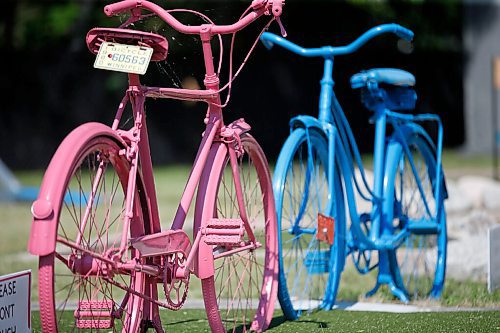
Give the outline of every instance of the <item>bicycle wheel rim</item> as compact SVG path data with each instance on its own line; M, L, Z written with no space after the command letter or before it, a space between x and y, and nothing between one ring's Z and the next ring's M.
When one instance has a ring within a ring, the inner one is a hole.
M139 292L144 292L144 276L140 274L123 275L119 274L110 275L106 273L107 266L100 260L93 260L92 252L107 257L118 249L122 228L122 220L124 211L126 186L128 179L128 162L119 156L120 147L111 139L97 136L81 147L75 149L76 154L66 162L68 166L65 178L62 201L57 203L60 207L57 232L58 239L55 253L40 258L39 282L40 286L40 308L43 328L47 331L59 332L84 330L114 332L122 331L133 332L138 331L142 315L142 299L128 294L108 281L113 280ZM139 236L145 233L141 207L137 194L135 207L134 222L129 231L129 236ZM99 183L95 181L99 165L104 171ZM131 250L126 253L131 258L138 258L138 252ZM78 244L84 251L68 246L67 242ZM110 317L95 314L101 312L108 312ZM117 317L110 322L105 323L111 316ZM86 219L85 228L81 222ZM121 308L122 314L118 315Z
M248 219L257 239L263 246L255 250L242 252L214 260L215 276L202 280L202 286L207 314L212 331L244 332L250 330L259 332L265 330L269 324L273 313L277 287L277 250L275 212L270 177L266 159L261 149L253 138L247 134L242 134L240 142L246 153L239 160L239 169L241 182ZM203 216L218 218L239 218L239 212L231 169L226 148L222 146L215 158L206 184L201 184L200 187L206 194L203 206L204 211ZM230 249L219 246L213 246L213 255L219 255ZM249 240L246 231L242 240Z
M432 149L421 137L413 135L408 141L412 160L421 185L419 190L417 178L413 172L409 157L401 148L394 174L394 180L395 218L392 225L396 230L408 223L428 222L437 219L438 229L436 233L428 234L410 233L403 244L392 254L392 269L398 284L404 287L409 296L414 300L424 299L428 297L439 297L443 289L446 263L446 219L442 197L438 200L434 197L436 165L434 154ZM435 211L440 206L440 212ZM441 181L438 186L442 186Z
M295 319L304 311L311 311L319 307L330 309L334 305L341 269L335 266L339 263L337 249L327 243L320 241L316 238L318 213L328 216L338 217L339 208L334 201L329 201L328 177L327 172L328 154L326 140L322 135L313 130L307 132L303 129L296 129L285 144L279 157L275 173L274 184L277 207L280 254L280 274L279 298L286 317L290 319ZM313 232L296 234L294 229L302 231L308 230ZM334 231L338 233L338 218ZM339 235L335 235L337 243ZM334 279L334 272L338 275Z

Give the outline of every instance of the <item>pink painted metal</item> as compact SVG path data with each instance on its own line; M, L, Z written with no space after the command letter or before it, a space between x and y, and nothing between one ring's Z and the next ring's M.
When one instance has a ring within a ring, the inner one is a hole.
M169 48L166 39L158 35L126 29L127 25L145 17L143 10L154 13L179 32L200 35L205 67L204 90L196 90L143 86L138 74L128 74L129 86L118 108L111 128L102 124L90 123L81 126L68 135L55 154L44 177L39 197L32 205L33 220L28 247L29 252L40 257L39 289L42 329L48 332L61 332L66 329L58 327L60 312L54 311L57 302L73 301L72 290L78 290L78 307L74 314L76 328L115 329L115 321L121 321L122 332L137 332L143 327L151 326L158 332L163 332L158 308L178 309L183 305L189 286L189 276L192 272L201 279L208 320L213 332L223 332L241 327L259 332L266 329L272 317L277 291L277 232L270 174L265 156L256 141L247 133L251 128L242 118L228 125L224 124L222 110L229 100L231 84L246 62L256 42L234 76L232 69L232 55L235 33L264 15L271 16L271 21L279 21L284 0L255 0L235 24L217 26L204 15L190 10L166 10L147 0L126 0L106 6L104 10L107 16L128 12L132 15L119 29L93 28L87 36L88 49L95 54L103 40L154 47L153 61L165 59ZM196 158L170 229L161 231L144 106L147 97L207 102L208 108L204 121L206 126ZM221 54L217 72L213 62L211 39L218 34L232 34L229 82L220 89ZM183 11L198 15L211 23L198 26L186 26L171 14ZM57 300L58 272L67 270L61 276L75 275L65 299ZM182 229L196 192L193 244ZM127 104L131 104L134 122L131 129L123 130L118 127ZM158 301L157 282L163 282L166 302ZM239 269L239 274L213 275L229 263L228 270ZM122 300L114 300L113 287L125 291ZM225 211L219 206L221 200L228 200L232 211ZM76 228L66 225L63 215L74 220ZM218 289L227 284L231 286L231 295ZM225 103L221 105L221 93L229 88ZM115 200L118 193L123 193L123 199ZM228 320L228 313L239 315ZM255 297L259 304L250 305ZM75 195L74 184L80 187Z
M218 331L229 328L221 328L219 324L220 316L224 322L233 322L232 313L238 312L249 317L245 317L251 329L257 331L263 330L272 318L272 310L267 305L274 304L276 297L277 279L277 244L272 240L277 236L276 225L276 219L271 182L266 180L270 178L266 159L260 148L249 134L245 133L239 138L245 152L244 159L239 161L239 171L242 179L247 180L242 183L243 191L247 196L248 201L257 203L247 212L252 229L257 232L256 238L263 242L263 246L266 250L258 259L254 255L259 252L253 251L261 245L258 241L248 247L247 253L243 251L244 245L237 249L218 252L219 246L214 247L213 257L206 255L210 250L210 246L205 243L200 243L197 265L202 282L205 304L212 331ZM195 215L199 217L202 228L206 227L212 217L216 215L219 219L231 218L234 213L229 209L223 208L233 205L237 205L235 191L219 190L234 187L234 179L231 172L224 172L232 170L229 164L228 146L220 144L211 151L209 159L215 161L204 172L198 193ZM243 273L251 271L255 264L263 269L257 280L262 282L260 289L246 279ZM220 313L207 311L209 309L220 306L224 307L224 311ZM247 295L254 295L259 304L252 303ZM259 203L251 197L254 192L259 192ZM217 269L207 263L211 260L217 260ZM245 234L242 242L249 242L249 235ZM249 312L247 308L257 308L255 312ZM224 257L231 253L238 254L231 257ZM227 290L234 290L231 295L227 295ZM259 212L265 215L258 218Z
M74 316L76 320L76 327L82 329L90 329L94 328L103 329L108 329L113 327L113 321L112 317L113 313L113 302L108 300L109 301L80 301L77 308L74 313Z
M105 136L112 138L118 142L124 143L120 137L107 126L99 123L88 123L72 131L58 149L55 154L44 176L39 195L37 200L33 203L32 208L33 222L30 231L30 235L28 243L28 250L32 255L43 256L48 255L54 252L56 243L58 217L60 212L60 208L53 205L64 200L65 190L64 178L61 177L65 169L65 161L73 154L75 146L78 146L82 141L87 140L92 137Z
M159 256L180 252L187 257L191 250L191 243L186 233L182 230L167 230L162 232L149 235L130 240L131 246L139 250L139 251L143 257Z
M97 54L102 43L105 42L114 42L124 44L135 44L148 47L153 48L153 53L151 57L151 61L162 61L166 59L168 52L168 43L165 37L152 33L128 29L106 28L94 28L87 33L86 40L88 48L92 54Z
M242 219L235 219L228 218L224 219L209 219L206 227L201 231L205 236L205 243L209 245L230 246L238 246L242 241L242 237L244 233L244 228L245 224Z

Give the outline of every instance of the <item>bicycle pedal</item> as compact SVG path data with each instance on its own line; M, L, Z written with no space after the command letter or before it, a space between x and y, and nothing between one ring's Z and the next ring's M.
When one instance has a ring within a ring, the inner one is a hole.
M410 220L407 225L408 227L408 231L413 234L422 235L430 235L437 234L439 230L439 226L437 222L435 221L430 221L423 219L425 220Z
M113 308L113 301L102 301L92 300L90 301L79 301L78 306L74 313L77 328L82 329L108 329L114 327Z
M240 219L210 219L204 229L205 239L205 243L209 245L237 245L241 243L244 232L244 222Z

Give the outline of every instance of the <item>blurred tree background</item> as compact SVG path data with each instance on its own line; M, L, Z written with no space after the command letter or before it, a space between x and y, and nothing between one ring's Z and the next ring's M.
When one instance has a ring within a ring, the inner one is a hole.
M124 17L107 18L101 10L110 0L3 0L0 15L0 52L3 62L1 86L2 98L0 129L0 158L12 168L45 168L62 139L76 126L89 121L100 121L110 124L127 83L125 74L92 69L94 56L88 52L85 41L87 31L96 26L118 26ZM393 22L401 24L415 31L416 39L411 53L393 36L385 35L372 41L354 55L336 58L334 72L337 95L352 126L362 150L368 152L372 146L373 127L367 125L370 114L360 105L359 92L350 90L349 77L359 71L374 67L400 67L413 73L417 76L418 112L437 112L445 123L445 145L452 148L461 145L464 139L463 92L463 55L462 36L463 6L460 1L415 0L411 1L377 0L314 1L287 0L283 18L290 40L307 47L347 44L374 25ZM303 59L278 49L268 51L259 44L249 62L234 84L231 101L225 113L226 121L244 117L252 126L254 135L258 138L271 161L275 159L288 133L288 120L296 114L316 114L322 67L322 59ZM147 108L154 162L158 164L187 162L193 159L203 128L205 105L163 100L149 102ZM152 65L142 82L158 86L194 86L202 84L203 73L201 47L197 37L180 35L153 18L137 28L163 33L168 38L170 50L166 62ZM166 8L186 8L199 10L220 24L235 22L251 1L206 1L154 0ZM238 34L235 55L236 69L266 21L262 20ZM226 52L221 82L227 82L228 52ZM198 22L188 15L179 15L182 22ZM279 32L278 26L272 26L270 31Z

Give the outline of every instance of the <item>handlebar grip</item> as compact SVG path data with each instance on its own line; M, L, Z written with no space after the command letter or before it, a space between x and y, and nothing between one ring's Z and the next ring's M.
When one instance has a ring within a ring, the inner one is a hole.
M395 30L394 33L399 37L407 41L412 41L414 35L413 31L410 30L402 26L398 25L397 25Z
M275 35L267 32L265 32L261 35L260 39L264 46L269 50L274 46L272 39Z
M123 12L130 9L137 7L137 3L133 1L128 0L124 0L119 2L107 5L104 8L104 13L108 16L112 16Z

